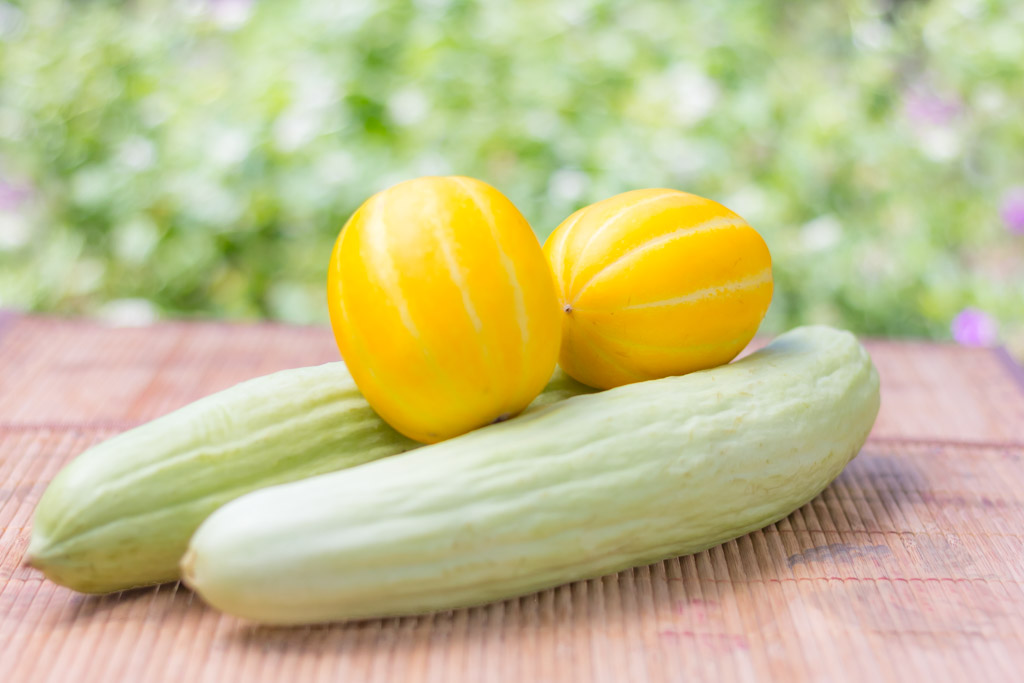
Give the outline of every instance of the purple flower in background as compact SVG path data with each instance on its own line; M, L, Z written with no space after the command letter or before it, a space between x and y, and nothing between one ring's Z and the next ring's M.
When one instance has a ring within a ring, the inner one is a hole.
M12 182L0 177L0 211L9 210L16 210L29 198L32 193L31 188L24 184Z
M214 21L223 28L233 30L240 28L249 20L255 5L255 0L206 0Z
M1000 210L1001 216L1008 230L1013 233L1024 235L1024 187L1016 187L1008 191L1003 197Z
M961 102L956 99L942 96L928 89L922 88L914 88L904 92L904 112L909 119L916 124L939 126L947 125L961 112L962 106Z
M991 346L997 341L998 333L998 325L993 317L981 310L969 307L962 310L953 320L951 326L952 335L955 341L962 345L969 346Z

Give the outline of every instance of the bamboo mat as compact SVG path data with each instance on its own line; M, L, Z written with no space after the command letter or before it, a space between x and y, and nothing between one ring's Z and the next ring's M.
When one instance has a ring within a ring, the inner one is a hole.
M869 345L882 377L883 409L868 445L830 488L784 521L708 551L490 606L418 617L288 629L258 628L218 614L176 584L100 597L75 595L21 566L35 503L60 466L90 445L217 389L275 370L337 359L330 332L319 328L172 323L144 329L109 329L92 323L0 314L0 681L474 681L896 681L1023 680L1024 648L1024 376L1003 351L918 343L877 342Z

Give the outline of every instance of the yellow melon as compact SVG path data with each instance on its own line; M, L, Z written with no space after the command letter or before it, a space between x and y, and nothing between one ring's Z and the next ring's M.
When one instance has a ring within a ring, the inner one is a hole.
M553 373L559 348L560 316L553 280L539 242L524 217L506 197L485 182L465 177L427 177L400 183L371 197L351 217L336 241L329 267L327 299L336 342L359 389L379 415L401 433L422 442L436 442L520 413L538 394Z
M771 300L773 286L770 253L762 237L738 215L714 201L668 188L629 191L578 210L562 223L547 239L543 249L553 270L562 309L562 344L559 363L567 373L587 385L604 388L695 371L729 362L749 343L761 323Z

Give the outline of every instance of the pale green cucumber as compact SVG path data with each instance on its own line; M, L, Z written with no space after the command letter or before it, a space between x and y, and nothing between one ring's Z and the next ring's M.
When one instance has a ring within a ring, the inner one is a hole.
M850 333L820 326L795 329L742 361L689 375L638 383L587 396L574 397L506 423L489 426L448 441L349 470L263 490L235 500L211 515L199 528L183 561L183 580L215 608L259 622L290 624L416 613L484 603L707 548L778 521L814 497L835 478L866 440L879 408L879 380L868 354Z
M36 509L27 561L53 581L82 592L99 593L178 579L178 565L190 537L202 520L226 502L254 490L354 466L422 446L393 430L376 415L357 389L343 362L278 372L243 383L200 400L85 451L62 470L46 489ZM558 371L532 407L591 390Z

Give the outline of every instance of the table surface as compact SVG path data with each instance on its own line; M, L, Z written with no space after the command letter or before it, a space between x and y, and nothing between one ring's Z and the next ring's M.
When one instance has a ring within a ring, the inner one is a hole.
M96 597L74 594L22 566L34 505L56 470L86 447L216 390L280 369L337 360L329 330L260 324L168 323L146 328L109 328L93 323L0 313L0 680L79 681L351 680L356 681L674 681L695 680L867 681L1021 680L1024 653L1024 375L1004 351L925 343L872 341L868 345L882 378L882 409L871 438L858 457L822 495L777 524L704 552L483 607L420 616L300 628L259 627L219 614L177 584Z

